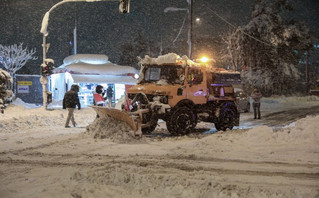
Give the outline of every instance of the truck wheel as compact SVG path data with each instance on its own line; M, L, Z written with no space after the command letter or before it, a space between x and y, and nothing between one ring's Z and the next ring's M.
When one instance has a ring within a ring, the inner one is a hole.
M154 131L157 125L158 120L152 120L151 123L152 124L148 127L143 127L142 130L143 135L144 134L148 134Z
M219 122L215 123L215 127L218 131L223 130L221 131L226 131L227 128L231 129L230 130L234 127L236 118L236 110L234 106L230 103L227 103L223 105L223 106L220 110L218 121Z
M196 127L197 121L196 116L189 108L185 107L180 107L173 111L173 112L168 120L166 121L166 125L169 132L174 135L183 135L187 134Z
M154 131L157 125L158 119L156 116L152 116L152 113L148 112L150 113L147 113L143 114L143 117L142 124L147 124L150 126L146 127L142 127L142 133L144 134L148 134Z

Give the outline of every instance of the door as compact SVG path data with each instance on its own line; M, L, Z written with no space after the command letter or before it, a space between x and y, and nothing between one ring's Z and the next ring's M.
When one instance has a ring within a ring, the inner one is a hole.
M200 69L201 68L192 67L188 67L187 75L186 80L187 82L186 87L187 99L193 100L192 101L196 104L202 104L206 103L207 100L206 95L207 95L206 80L204 74Z

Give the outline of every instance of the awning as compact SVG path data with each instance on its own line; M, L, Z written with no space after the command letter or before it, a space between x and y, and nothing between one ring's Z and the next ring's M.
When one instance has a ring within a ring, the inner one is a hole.
M137 79L136 79L131 76L121 76L103 75L88 75L74 74L70 74L72 77L74 81L74 83L104 83L109 84L107 83L121 84L134 85L137 83Z

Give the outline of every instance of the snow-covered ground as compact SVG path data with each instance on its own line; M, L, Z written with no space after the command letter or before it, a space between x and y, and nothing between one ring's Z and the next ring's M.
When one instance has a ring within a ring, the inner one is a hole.
M262 124L263 119L248 129L244 126L240 129L225 132L205 133L198 131L186 136L178 137L169 136L162 121L152 135L136 139L127 135L129 130L124 124L110 120L95 120L97 114L90 108L85 108L75 112L75 119L79 126L75 128L63 128L67 112L61 108L58 102L50 105L48 110L26 104L17 99L13 104L7 107L4 114L0 114L0 197L77 197L228 197L319 197L319 115L308 116L286 126L275 129ZM262 116L273 112L319 106L319 97L275 97L262 99ZM213 130L214 125L209 123L199 123L197 128L203 128L207 131ZM242 124L252 118L252 113L245 113L240 115Z

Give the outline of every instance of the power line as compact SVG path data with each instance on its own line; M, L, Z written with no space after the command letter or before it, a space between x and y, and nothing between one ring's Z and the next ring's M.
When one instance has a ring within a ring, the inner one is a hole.
M236 26L231 23L225 19L209 7L207 3L206 4L208 9L219 18L226 23L232 27L239 30L240 32L253 39L259 42L272 47L274 46L269 43L261 40L243 31Z
M186 19L188 15L188 13L187 13L184 18L183 22L179 31L176 37L173 41L174 44L180 35L185 23Z

